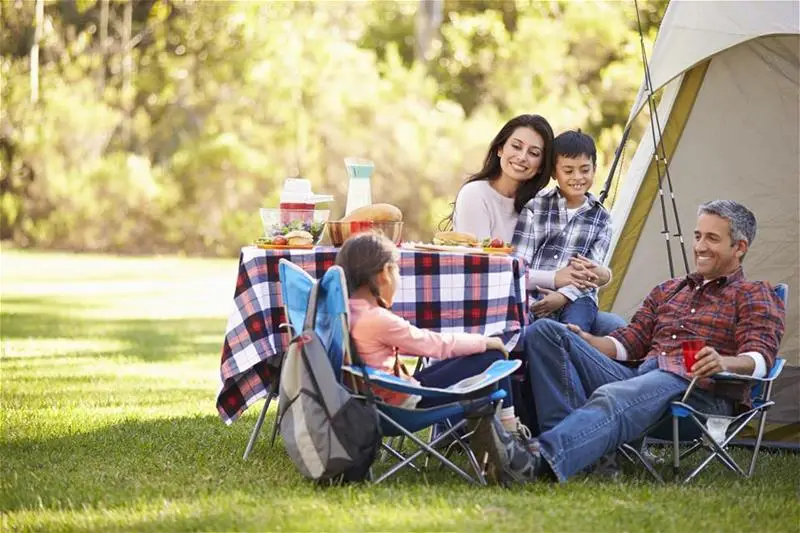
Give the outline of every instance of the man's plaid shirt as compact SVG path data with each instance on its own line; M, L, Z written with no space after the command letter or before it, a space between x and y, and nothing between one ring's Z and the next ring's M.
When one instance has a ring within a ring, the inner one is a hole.
M758 352L764 357L768 370L773 367L784 330L785 310L784 304L767 282L746 280L741 267L730 274L705 283L699 274L693 273L686 277L668 280L653 289L633 316L629 325L613 331L610 336L620 342L627 352L627 360L640 360L657 358L659 369L690 379L683 363L681 341L693 338L701 338L723 356L733 356L749 352ZM705 379L697 381L699 387L711 390L716 394L745 404L749 403L749 388L745 385Z
M523 260L529 270L557 270L567 265L570 259L579 253L597 263L603 263L610 244L611 234L610 215L590 192L586 195L588 200L568 222L566 201L557 187L542 192L527 203L522 210L516 226L512 243L516 256ZM597 299L597 290L582 291L573 286L566 286L557 290L572 301L583 296L591 297L596 303Z

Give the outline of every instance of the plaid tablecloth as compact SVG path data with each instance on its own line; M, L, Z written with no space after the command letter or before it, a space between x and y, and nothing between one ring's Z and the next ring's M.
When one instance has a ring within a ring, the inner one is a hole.
M400 286L391 310L418 327L443 332L471 332L501 336L510 350L516 345L524 319L524 277L519 260L507 256L489 255L470 255L402 250L400 262ZM270 360L276 355L284 352L290 342L287 334L278 330L278 325L286 321L283 310L278 273L279 260L285 257L318 279L334 264L337 248L318 247L313 250L296 250L278 251L244 247L241 251L232 312L228 320L221 359L221 389L217 398L217 408L224 422L229 425L249 406L267 394L271 372L276 371Z

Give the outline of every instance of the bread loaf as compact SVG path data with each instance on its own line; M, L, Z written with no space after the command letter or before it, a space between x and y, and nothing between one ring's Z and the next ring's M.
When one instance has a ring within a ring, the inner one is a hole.
M343 222L364 221L383 222L398 222L402 221L403 215L399 208L390 204L380 203L356 209L348 215L340 220Z

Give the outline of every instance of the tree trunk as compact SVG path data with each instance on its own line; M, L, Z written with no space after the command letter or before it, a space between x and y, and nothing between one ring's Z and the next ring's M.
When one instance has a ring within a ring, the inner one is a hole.
M133 98L132 89L132 72L133 68L131 35L132 37L132 16L133 0L128 0L125 5L124 10L123 33L123 50L122 73L123 82L122 93L122 98L123 108L126 114L123 124L123 137L126 147L130 146L131 136L131 124L132 102Z
M100 98L102 97L105 87L108 40L109 8L109 0L101 0L100 6L101 5L99 29L100 50L101 62L99 70L98 90Z
M30 57L30 76L31 102L36 103L39 99L39 53L44 21L44 0L35 0L35 20L34 37Z
M415 60L423 62L427 62L433 41L437 34L441 25L443 18L444 0L420 0L415 22Z

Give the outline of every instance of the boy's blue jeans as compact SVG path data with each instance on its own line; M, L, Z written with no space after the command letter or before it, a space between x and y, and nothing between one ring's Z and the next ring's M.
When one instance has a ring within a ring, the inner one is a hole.
M569 302L557 312L550 317L564 324L574 324L580 327L584 331L589 332L593 331L596 319L598 315L598 307L594 300L589 297L585 296ZM533 291L529 294L536 300L541 298L538 291ZM538 319L532 312L529 317L532 322Z
M541 453L561 482L582 471L624 443L637 439L666 413L670 402L685 392L690 383L679 376L658 369L657 359L649 359L637 368L629 368L609 358L569 331L564 325L551 320L541 319L525 330L525 351L541 434L539 440ZM701 390L695 390L687 403L704 412L731 416L733 410L733 402Z
M589 297L582 297L570 302L569 302L561 309L557 320L563 324L573 324L578 326L584 331L591 332L598 313L597 304Z

